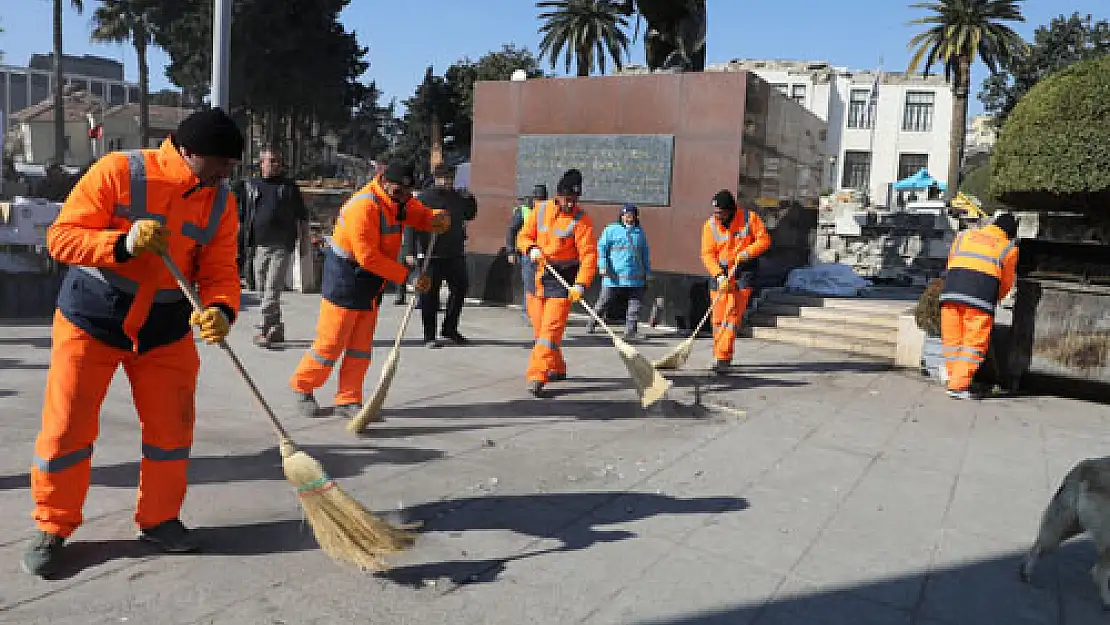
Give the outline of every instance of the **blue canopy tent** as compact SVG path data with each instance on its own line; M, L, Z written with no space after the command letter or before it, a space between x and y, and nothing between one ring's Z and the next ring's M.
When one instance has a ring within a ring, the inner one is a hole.
M946 184L932 177L926 169L922 168L916 173L893 184L893 189L897 191L926 190L936 185L942 191L946 191Z

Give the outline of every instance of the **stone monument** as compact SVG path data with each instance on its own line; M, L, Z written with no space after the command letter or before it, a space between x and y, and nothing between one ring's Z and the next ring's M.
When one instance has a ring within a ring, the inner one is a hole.
M638 12L647 22L644 42L647 65L651 70L680 71L704 71L706 63L706 45L707 19L706 0L624 0L615 4L617 11L625 16Z

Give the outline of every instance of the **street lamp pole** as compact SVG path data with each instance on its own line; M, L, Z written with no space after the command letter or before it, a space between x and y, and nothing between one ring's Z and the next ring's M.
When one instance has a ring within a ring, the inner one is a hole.
M212 81L211 102L212 106L219 108L229 113L229 86L230 36L232 0L214 0L213 28Z

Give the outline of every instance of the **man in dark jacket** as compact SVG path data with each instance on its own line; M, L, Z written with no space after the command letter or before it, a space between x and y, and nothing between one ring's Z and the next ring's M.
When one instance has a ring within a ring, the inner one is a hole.
M240 229L240 248L249 254L253 268L254 286L261 294L260 318L253 342L260 347L268 347L284 341L284 327L281 319L280 296L285 284L292 256L299 240L301 257L305 257L310 241L307 212L301 193L293 180L283 175L280 153L272 148L264 148L260 155L260 178L251 178L243 182L241 202L242 223Z
M435 184L420 195L420 200L429 208L447 210L451 219L451 227L447 232L438 236L433 248L429 250L430 235L425 232L413 232L411 254L419 266L426 254L431 254L429 269L431 288L419 296L425 344L432 348L441 346L435 334L439 302L439 292L442 284L445 280L450 291L440 335L456 344L463 345L468 341L458 332L458 323L468 286L468 278L464 252L466 235L464 222L475 219L477 211L477 201L465 190L454 189L454 169L445 165L439 165L434 172Z

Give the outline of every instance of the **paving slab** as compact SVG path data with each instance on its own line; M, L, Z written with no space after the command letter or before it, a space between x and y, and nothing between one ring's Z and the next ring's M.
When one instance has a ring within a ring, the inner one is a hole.
M42 321L0 326L0 624L155 623L159 625L376 622L381 624L666 624L911 623L918 625L1105 622L1087 571L1095 559L1091 543L1076 539L1044 559L1031 585L1017 582L1016 563L1034 536L1041 512L1062 476L1080 458L1103 455L1110 441L1108 406L1056 397L1017 397L955 403L922 376L849 355L741 339L731 375L711 376L709 341L699 341L666 402L653 411L641 410L623 364L606 338L585 333L583 318L573 317L564 346L571 379L550 385L554 397L539 401L527 395L523 373L533 337L516 309L467 305L461 329L472 345L423 348L418 319L410 325L383 415L362 437L348 434L343 418L297 416L287 380L312 339L319 299L289 292L284 301L288 342L283 349L261 350L250 344L253 305L229 340L302 448L322 462L345 490L387 519L425 523L415 549L392 558L390 572L362 572L331 562L319 549L282 474L275 437L220 351L202 344L196 433L184 519L208 546L203 554L167 557L134 539L133 517L140 437L125 375L117 373L103 407L85 522L69 545L70 563L58 580L38 580L19 571L18 561L31 535L29 473L50 350L50 326ZM386 299L365 390L372 393L403 310ZM658 328L635 346L650 359L666 354L679 339ZM333 379L317 395L330 408Z

